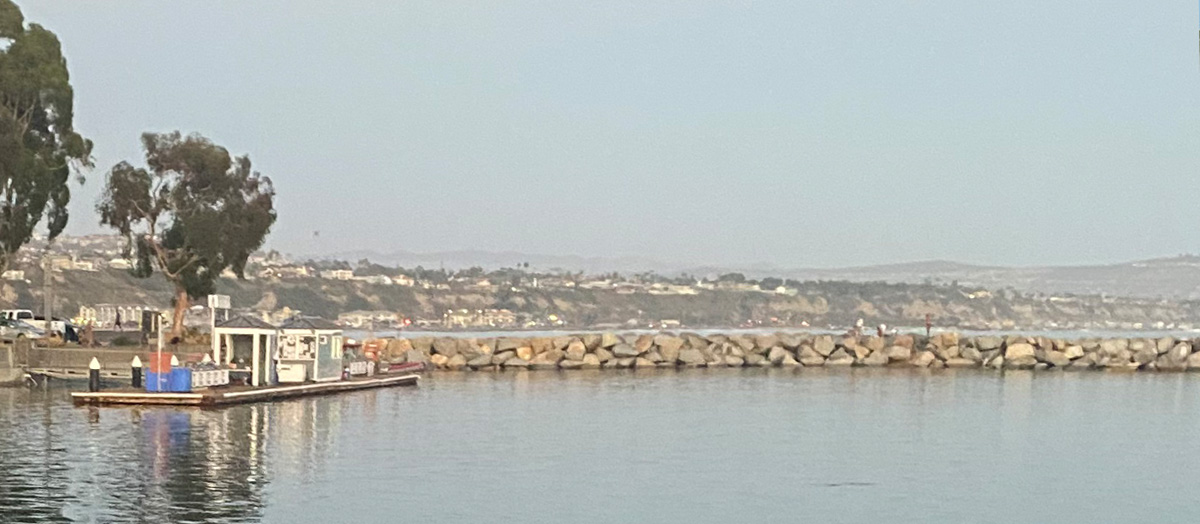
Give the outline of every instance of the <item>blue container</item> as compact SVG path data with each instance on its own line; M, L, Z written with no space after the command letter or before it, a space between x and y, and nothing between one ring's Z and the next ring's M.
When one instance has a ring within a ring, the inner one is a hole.
M165 392L170 391L169 386L169 374L165 373L158 373L147 371L144 378L144 384L146 392Z
M180 367L178 368L173 368L170 373L169 384L169 391L180 393L192 392L192 369Z

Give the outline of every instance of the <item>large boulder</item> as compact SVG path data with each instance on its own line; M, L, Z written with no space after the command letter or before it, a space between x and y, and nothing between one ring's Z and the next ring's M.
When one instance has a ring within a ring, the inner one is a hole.
M414 349L416 349L426 354L431 354L433 345L434 337L419 337L417 338L411 339L411 343Z
M1098 362L1100 357L1098 352L1094 351L1083 354L1084 356L1074 360L1066 367L1071 370L1089 369L1095 366Z
M512 338L502 338L498 340L495 348L496 352L514 351L519 347L523 345L521 340Z
M608 349L602 348L596 348L593 353L598 359L602 363L604 363L614 359L614 355Z
M605 348L611 348L622 342L616 334L610 332L606 332L601 335L599 346Z
M433 354L430 358L430 363L437 368L444 369L449 361L449 357L439 354Z
M683 347L684 341L682 338L664 334L659 334L654 339L655 344L659 347L660 352L666 351L677 353Z
M591 333L589 334L585 334L580 337L580 339L588 350L594 350L601 347L602 338L600 334Z
M800 334L794 333L783 333L779 335L779 344L783 346L785 349L794 350L800 346L804 338Z
M698 366L704 364L706 360L703 352L698 349L689 349L680 350L678 358L679 362L685 365L692 366Z
M654 341L654 337L651 335L641 335L636 338L632 346L638 351L638 354L643 354L649 351L653 345Z
M512 357L504 362L503 366L507 368L528 368L530 363L526 360L519 357Z
M589 353L584 355L581 363L581 367L587 369L595 369L600 367L601 363L597 355L592 353Z
M660 354L663 361L674 363L677 361L682 345L682 340L675 338L671 339L680 342L679 344L673 343L658 346L657 352Z
M762 353L768 352L772 348L780 344L780 339L779 335L769 334L759 335L754 337L754 342L757 352Z
M961 349L959 357L965 359L970 360L976 363L979 363L983 361L982 355L980 351L974 347L967 346Z
M1072 359L1067 356L1065 352L1056 351L1050 350L1052 351L1045 351L1043 361L1059 368L1068 366L1071 363Z
M945 332L935 337L935 345L946 348L960 345L960 335L956 332Z
M429 354L416 349L409 349L404 356L404 361L411 363L413 362L430 363L430 358Z
M949 359L958 357L961 352L960 347L956 345L948 346L934 345L931 347L927 347L927 349L933 351L937 358L944 361L948 361Z
M492 355L480 355L471 360L467 360L467 367L474 369L480 369L485 368L492 365Z
M745 335L731 336L729 342L741 349L743 355L755 351L755 341L749 336Z
M578 369L583 367L584 365L583 361L577 361L565 359L558 362L558 367L562 369Z
M619 358L633 358L638 356L641 352L639 351L631 345L623 343L613 345L612 351L615 356Z
M548 369L557 368L559 362L563 356L564 351L553 349L549 349L534 356L532 360L530 360L530 367L536 369Z
M433 351L436 353L451 357L458 354L458 340L451 338L438 338L433 340Z
M724 357L724 362L726 366L731 367L740 367L744 365L745 361L742 357L732 355L728 355Z
M911 358L909 362L913 367L929 367L931 363L937 360L936 355L931 351L921 351Z
M1154 362L1158 357L1156 347L1153 347L1142 345L1140 349L1134 353L1133 360L1141 367Z
M455 370L459 370L466 366L467 362L466 358L461 354L455 354L454 356L450 357L445 365L446 369Z
M522 346L515 349L516 356L524 360L528 360L532 359L535 354L533 348L529 346Z
M777 346L770 349L766 358L772 364L779 365L783 362L784 358L790 355L790 352L782 347Z
M586 347L582 341L574 340L569 342L565 349L564 354L566 359L574 361L582 361L584 356L587 352Z
M1200 352L1196 352L1189 355L1186 360L1186 366L1188 370L1195 370L1200 369Z
M1032 369L1039 363L1037 359L1033 354L1025 355L1023 351L1014 356L1010 356L1006 353L1004 359L1003 366L1008 369ZM1023 344L1014 344L1014 346L1019 346Z
M491 347L486 343L482 343L474 339L464 339L460 341L459 348L459 353L464 355L468 360L476 358L482 355L491 355L493 351Z
M832 352L824 364L828 366L850 366L854 364L855 358L843 348L839 348Z
M1110 357L1118 356L1122 352L1128 350L1129 342L1127 339L1107 339L1100 342L1099 346L1099 350L1103 356Z
M904 362L910 360L912 357L912 350L901 346L890 346L884 350L884 353L890 362Z
M1031 359L1035 357L1035 348L1031 345L1027 343L1016 343L1007 346L1004 353L1005 360L1022 359L1027 357Z
M889 363L889 358L885 350L879 350L872 352L864 358L859 359L860 364L871 367L884 366Z
M745 366L768 366L772 363L764 356L760 354L756 353L751 353L745 357Z
M883 337L873 336L869 336L863 337L861 344L874 352L883 350L886 346L886 342Z
M961 358L949 358L945 363L947 368L967 368L979 366L979 362L969 359L959 357Z
M1176 342L1174 338L1170 337L1164 337L1156 340L1156 349L1159 354L1164 354L1166 353L1176 346Z
M492 356L492 360L493 364L503 364L510 359L515 357L515 351L511 350L507 350L496 353Z
M999 349L1003 343L1003 338L996 336L980 336L975 339L975 347L981 351L986 351Z
M552 340L554 349L557 349L565 351L571 342L575 341L576 339L572 337L568 336L561 336L559 337L554 337Z
M813 339L813 349L823 357L827 357L832 354L835 348L835 344L832 336L828 335L819 335Z
M406 339L392 339L387 342L385 350L385 357L388 359L399 359L404 358L407 352L414 349L410 340Z
M467 366L473 369L480 369L488 367L493 365L492 359L492 355L481 355L472 359L467 362Z
M651 368L656 366L656 362L653 361L644 357L637 357L634 362L633 367L638 368Z
M702 349L707 347L709 343L706 339L697 334L691 333L686 333L681 336L685 341L687 347L694 349Z
M1068 345L1062 350L1068 359L1074 360L1083 357L1085 354L1083 347L1079 345Z
M891 338L890 345L897 346L905 347L909 349L914 349L915 345L915 338L911 335L898 335Z
M820 366L825 364L825 357L819 353L812 347L806 346L803 346L799 352L798 359L801 364L805 366Z

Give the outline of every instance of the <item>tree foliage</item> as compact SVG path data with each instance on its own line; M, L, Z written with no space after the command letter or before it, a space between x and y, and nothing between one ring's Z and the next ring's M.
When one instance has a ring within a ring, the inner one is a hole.
M73 91L59 41L54 33L37 24L26 25L20 9L10 0L0 0L0 269L6 267L12 256L31 239L36 226L45 218L49 236L53 240L64 228L68 219L67 205L70 198L69 181L73 172L79 175L84 168L91 166L92 143L73 129Z
M101 224L113 227L125 237L127 253L135 256L134 275L147 277L157 270L175 285L176 293L174 333L182 330L182 316L189 298L197 298L214 292L217 277L227 268L242 278L248 257L262 245L276 218L273 186L270 179L254 171L247 156L232 158L226 149L199 135L183 136L178 131L164 134L144 133L142 139L147 169L122 161L111 169L97 209L101 217Z

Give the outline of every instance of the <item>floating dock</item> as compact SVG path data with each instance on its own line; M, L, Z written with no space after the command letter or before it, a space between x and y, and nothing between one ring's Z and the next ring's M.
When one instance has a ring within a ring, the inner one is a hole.
M216 407L236 404L277 400L303 396L319 395L374 388L401 386L415 386L421 377L415 374L392 376L379 376L339 381L260 387L238 386L220 387L185 393L148 392L132 389L118 389L95 392L71 392L75 405L155 405Z

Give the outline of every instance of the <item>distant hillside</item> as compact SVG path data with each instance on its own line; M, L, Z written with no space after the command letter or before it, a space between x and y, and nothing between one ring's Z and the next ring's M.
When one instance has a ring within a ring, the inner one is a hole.
M937 326L967 328L1160 328L1183 329L1200 324L1200 302L1019 293L1014 291L995 292L960 285L859 283L830 281L795 283L790 295L746 290L693 290L694 294L658 294L600 289L492 286L482 290L463 287L428 289L352 281L306 278L302 279L220 280L218 291L231 295L235 306L271 312L286 308L335 319L342 311L371 310L394 312L413 318L439 319L447 309L509 309L523 319L545 319L554 314L576 328L618 324L643 326L665 320L679 320L687 327L724 327L751 324L845 328L861 317L867 324L921 325L929 313ZM171 292L162 278L136 279L121 270L55 272L54 292L57 311L74 315L80 306L101 303L142 304L168 309ZM6 281L0 289L0 304L9 307L41 307L41 275L29 270L29 282Z
M1082 266L1010 267L977 266L943 261L937 261L838 269L816 269L784 271L783 275L792 279L839 280L856 282L879 281L902 283L950 283L955 281L963 285L994 289L1010 288L1043 293L1064 293L1192 300L1200 299L1200 256L1183 256L1107 265Z
M458 269L474 266L488 268L513 267L526 262L541 270L557 269L593 273L654 271L666 275L688 274L705 276L739 271L754 278L775 277L805 280L908 283L912 284L957 282L963 285L994 289L1012 288L1016 290L1049 293L1095 294L1146 298L1200 299L1200 256L1183 256L1106 265L1071 266L1011 267L974 265L941 260L829 269L812 268L786 269L764 264L741 266L686 266L637 257L619 257L613 258L543 255L510 252L460 251L422 254L403 251L385 254L368 251L338 253L327 258L355 261L365 258L377 263L414 267Z

